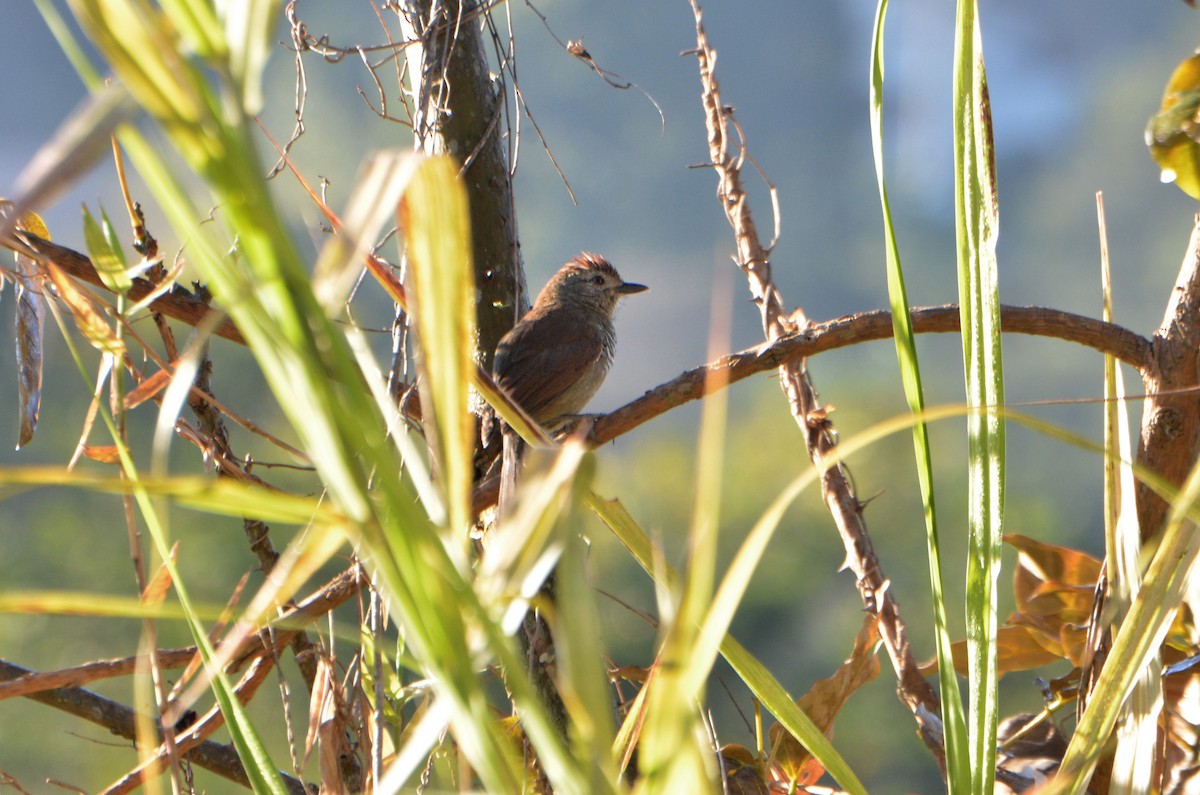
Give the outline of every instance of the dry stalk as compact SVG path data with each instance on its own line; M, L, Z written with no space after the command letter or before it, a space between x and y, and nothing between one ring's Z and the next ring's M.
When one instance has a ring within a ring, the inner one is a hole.
M847 553L846 565L854 572L865 608L877 617L883 642L898 676L898 695L916 719L922 738L944 770L944 753L940 729L930 724L940 713L939 699L918 669L899 610L872 544L846 465L825 463L837 442L836 434L807 371L805 358L794 358L779 368L780 380L795 419L804 436L810 459L821 472L822 497L836 524ZM769 342L795 333L809 324L802 311L786 312L781 295L772 280L768 251L760 240L741 180L741 164L745 159L745 140L740 135L738 147L731 146L732 109L722 102L715 72L716 53L710 45L696 0L690 0L695 19L698 61L711 164L718 177L717 196L735 234L736 262L746 277L753 301L759 306L764 334Z

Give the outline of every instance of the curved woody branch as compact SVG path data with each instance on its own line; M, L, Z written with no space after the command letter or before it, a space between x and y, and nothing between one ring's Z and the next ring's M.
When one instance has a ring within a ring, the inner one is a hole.
M891 338L893 331L890 311L875 310L813 324L767 343L728 355L700 367L687 371L608 414L598 417L588 439L596 446L609 442L675 407L704 397L713 390L806 357L866 342ZM1124 327L1075 314L1043 307L1001 306L1001 319L1003 332L1048 337L1076 343L1110 354L1142 372L1151 362L1151 342ZM911 315L915 333L951 333L960 331L960 317L958 305L950 304L936 307L912 308Z

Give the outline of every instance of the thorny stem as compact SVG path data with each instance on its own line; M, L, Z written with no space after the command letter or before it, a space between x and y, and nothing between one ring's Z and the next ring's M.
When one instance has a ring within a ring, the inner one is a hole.
M918 669L897 605L872 544L862 512L863 505L856 496L848 469L841 462L830 466L825 462L838 441L832 423L824 410L802 357L785 362L780 368L780 381L813 463L821 472L822 497L836 524L847 553L847 565L854 573L865 608L878 619L881 636L898 676L898 695L915 717L923 740L944 770L945 764L941 733L930 721L940 714L940 701ZM736 261L746 277L753 301L759 306L765 338L770 342L803 329L810 323L800 309L788 315L771 275L769 252L760 240L740 177L741 152L730 152L729 129L733 110L723 103L715 73L715 55L702 23L702 13L696 0L690 0L695 19L698 62L711 163L718 176L717 196L735 234Z

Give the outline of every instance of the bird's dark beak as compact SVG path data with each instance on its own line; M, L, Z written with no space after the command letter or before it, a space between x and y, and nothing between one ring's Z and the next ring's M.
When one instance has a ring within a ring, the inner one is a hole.
M622 295L628 295L642 292L649 289L646 285L624 282L617 288L617 292Z

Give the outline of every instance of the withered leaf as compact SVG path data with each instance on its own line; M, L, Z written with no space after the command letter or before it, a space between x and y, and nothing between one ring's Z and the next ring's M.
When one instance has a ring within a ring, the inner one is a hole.
M43 332L45 308L44 299L25 269L25 263L18 259L20 273L16 290L17 309L16 316L16 359L18 375L20 425L16 447L18 450L31 441L35 433L39 417L43 370Z

